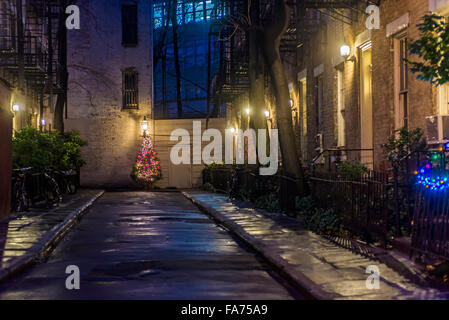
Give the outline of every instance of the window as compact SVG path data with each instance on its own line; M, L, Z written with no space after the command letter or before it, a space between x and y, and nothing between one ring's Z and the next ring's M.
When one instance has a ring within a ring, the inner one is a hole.
M206 10L206 20L210 20L211 18L214 6L214 3L213 5L212 0L207 0L206 2L205 0Z
M447 83L442 85L437 86L438 102L438 110L440 115L449 115L449 84ZM445 17L445 22L448 22L448 17Z
M137 5L123 5L122 8L122 46L136 46L138 43L138 14Z
M138 109L138 73L133 69L129 69L123 72L123 109Z
M449 115L449 84L446 83L437 87L438 92L438 96L439 114L442 115Z
M345 121L344 117L345 107L345 101L344 96L345 92L344 81L344 68L342 68L337 70L337 147L341 147L345 146Z
M189 23L193 21L193 4L192 2L188 2L184 4L185 12L184 23Z
M157 3L159 4L154 4L154 22L155 28L160 28L164 26L164 7L163 3Z
M404 38L400 40L400 93L399 91L400 99L400 107L403 113L403 123L405 127L408 127L408 88L408 67L405 59L407 59L407 40L408 39Z
M203 21L204 17L204 3L201 1L195 3L195 22L199 22Z
M395 83L394 87L395 93L395 119L396 129L403 127L408 127L409 123L408 89L408 67L405 59L407 59L407 38L404 36L399 36L394 39L394 44L395 66L394 70L395 76Z

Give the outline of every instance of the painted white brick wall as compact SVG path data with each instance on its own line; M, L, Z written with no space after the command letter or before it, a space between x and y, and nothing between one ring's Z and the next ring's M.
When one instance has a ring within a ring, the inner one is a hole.
M122 47L122 34L121 7L124 0L82 0L78 2L81 13L81 30L68 30L68 56L69 78L68 105L68 118L65 125L67 130L74 129L79 130L84 138L88 140L90 146L84 147L83 154L88 164L82 170L81 179L84 186L121 186L134 184L129 176L142 140L140 126L143 116L151 114L152 100L152 73L151 0L138 0L138 46L133 48ZM133 66L139 72L139 110L122 110L122 70Z

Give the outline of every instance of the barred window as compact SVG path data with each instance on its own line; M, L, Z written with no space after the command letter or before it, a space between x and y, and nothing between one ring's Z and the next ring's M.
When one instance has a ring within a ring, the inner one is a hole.
M137 5L122 5L122 46L137 46L138 42L138 10Z
M123 109L138 109L138 72L133 69L128 69L123 72Z

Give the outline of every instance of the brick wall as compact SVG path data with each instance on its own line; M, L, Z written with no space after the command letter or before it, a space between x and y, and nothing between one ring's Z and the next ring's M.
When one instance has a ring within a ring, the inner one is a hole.
M367 15L363 14L353 15L356 22L350 25L324 17L321 18L319 31L312 34L299 51L301 55L298 71L307 68L308 94L307 94L309 134L308 138L309 162L315 154L314 147L314 137L319 131L316 123L317 115L316 101L317 101L316 79L313 70L321 64L325 65L322 77L324 86L321 131L324 136L324 148L332 148L337 146L337 72L336 68L344 65L345 83L344 97L345 101L345 120L346 130L345 135L347 148L361 148L360 103L360 55L355 45L356 38L366 31L365 22ZM393 69L394 65L393 42L392 37L386 37L386 26L408 12L410 16L410 21L407 30L407 38L412 39L418 38L419 34L416 26L421 18L429 9L429 1L401 0L389 0L381 2L380 10L381 26L380 30L371 30L372 54L373 129L374 169L384 169L388 166L381 146L394 131L394 88ZM409 108L410 112L409 123L409 128L424 127L425 123L425 117L436 113L436 90L428 83L417 80L415 76L410 71L408 75L409 89ZM342 63L339 53L339 48L344 42L351 46L357 61L353 62L349 61ZM360 160L360 155L352 152L349 159L356 161Z
M12 161L11 157L12 153L12 115L10 111L11 91L7 86L0 82L0 149L2 151L0 155L0 219L7 217L10 213L11 191L11 177Z
M151 1L139 1L138 18L139 42L137 47L126 48L122 46L121 4L126 2L118 0L82 0L79 4L81 12L81 30L68 30L68 56L69 78L68 103L68 118L65 123L66 130L76 129L80 131L83 137L88 140L89 145L83 149L83 155L88 164L81 170L81 184L87 186L124 186L133 184L130 175L142 138L140 126L143 116L150 116L152 105L152 61L150 5ZM138 72L139 110L122 110L122 71L132 67Z

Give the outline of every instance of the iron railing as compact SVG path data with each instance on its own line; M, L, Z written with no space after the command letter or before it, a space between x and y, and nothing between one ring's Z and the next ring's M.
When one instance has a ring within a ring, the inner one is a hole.
M344 228L353 234L369 242L377 240L386 243L387 241L387 233L389 226L389 212L388 207L389 191L391 187L387 173L373 171L369 171L358 176L349 178L342 175L338 172L314 172L310 178L311 188L311 194L314 201L319 207L333 209L343 222Z

